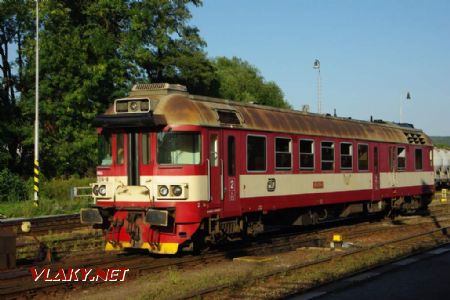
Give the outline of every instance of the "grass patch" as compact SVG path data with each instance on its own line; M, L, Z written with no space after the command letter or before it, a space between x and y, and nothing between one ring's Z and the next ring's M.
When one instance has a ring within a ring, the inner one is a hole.
M32 194L29 195L29 200L19 201L8 201L0 202L0 215L7 217L31 217L35 216L74 213L79 212L80 208L85 207L92 203L92 199L89 197L82 197L71 200L69 196L69 188L74 187L89 186L89 183L94 182L96 179L88 178L81 179L77 178L71 178L69 179L54 179L47 181L44 180L41 184L41 189L39 202L39 206L35 207L32 200Z

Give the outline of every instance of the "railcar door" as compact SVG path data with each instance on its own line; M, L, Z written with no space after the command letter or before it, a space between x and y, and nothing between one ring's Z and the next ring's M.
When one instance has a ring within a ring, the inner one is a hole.
M235 216L240 214L239 187L239 182L238 153L237 154L239 144L238 137L234 132L230 132L224 131L223 136L223 151L224 155L223 182L223 208L225 216Z
M220 131L212 130L214 131L209 131L208 142L209 153L208 162L208 188L210 205L210 209L221 209L223 196L222 191L222 170L223 162L221 150L221 138Z
M372 181L373 183L372 196L372 200L376 201L381 199L380 190L380 180L379 161L379 157L378 146L374 146L373 153L373 177Z

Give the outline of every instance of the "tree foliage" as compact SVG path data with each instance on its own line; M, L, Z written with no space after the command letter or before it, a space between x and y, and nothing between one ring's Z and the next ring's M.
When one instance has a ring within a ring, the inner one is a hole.
M237 101L250 102L258 104L284 108L290 108L290 106L284 99L283 91L272 81L266 82L258 69L247 62L235 57L229 59L225 57L219 57L214 60L214 64L217 70L218 80L220 84L219 91L219 96Z
M282 92L274 82L266 82L257 69L248 63L237 58L228 59L223 57L212 60L208 59L204 50L206 45L197 28L190 23L191 16L190 7L202 5L201 0L40 0L40 88L40 152L41 170L47 177L76 175L85 175L94 170L96 153L96 134L90 123L93 118L104 111L114 98L125 96L131 85L137 82L164 82L185 84L192 93L282 107L290 107L284 100ZM23 175L31 175L33 151L35 52L35 0L5 0L0 3L0 170L6 168Z
M5 0L0 3L0 169L7 168L14 170L20 169L21 165L21 161L19 156L22 149L20 142L23 138L21 113L17 104L19 99L17 93L24 89L23 71L25 62L22 54L25 40L30 28L31 11L28 6L26 1L20 0ZM17 48L16 53L13 48Z

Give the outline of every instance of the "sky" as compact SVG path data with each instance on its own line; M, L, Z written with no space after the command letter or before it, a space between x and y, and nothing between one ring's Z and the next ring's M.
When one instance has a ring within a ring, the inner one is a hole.
M338 116L364 120L377 119L399 122L401 105L403 113L403 122L412 123L430 135L450 135L450 1L446 0L248 0L204 0L203 6L191 10L193 16L191 23L199 28L200 34L207 43L206 51L209 57L225 56L230 57L236 56L247 61L258 68L265 79L274 82L283 90L286 100L296 109L301 109L302 105L310 105L310 112L317 112L317 70L313 69L315 58L320 61L322 113L333 113L335 108ZM406 100L407 91L411 96L411 100Z

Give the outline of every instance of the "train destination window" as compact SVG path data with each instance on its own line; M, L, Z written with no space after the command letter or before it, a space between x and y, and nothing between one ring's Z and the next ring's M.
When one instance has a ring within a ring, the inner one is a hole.
M406 167L406 149L403 147L398 147L397 150L397 166L399 170L404 170Z
M142 136L141 144L142 156L142 163L146 165L150 164L150 142L149 137L150 137L149 133L143 133Z
M422 149L415 149L415 166L416 170L422 170L423 168L423 164Z
M358 145L358 170L363 171L367 171L369 166L369 149L368 145L367 145L362 144Z
M334 170L334 143L332 142L321 142L321 169L326 171L333 170Z
M353 155L352 144L350 143L342 143L340 144L341 160L341 169L346 170L351 170L352 168L352 163Z
M192 132L159 132L157 136L157 160L158 164L181 165L200 164L200 134Z
M233 136L229 136L228 139L228 176L235 176L236 164L235 160L236 162L235 137Z
M103 133L98 136L98 165L105 166L111 165L112 163L112 151L111 134L109 133Z
M311 140L300 140L300 169L303 170L313 170L314 168L314 142Z
M291 139L287 138L276 138L275 141L275 153L276 169L279 170L290 170L292 166L291 161L292 163L292 154Z
M266 137L260 136L247 136L247 171L266 171Z
M124 136L122 133L118 133L116 137L116 164L120 165L124 163Z

